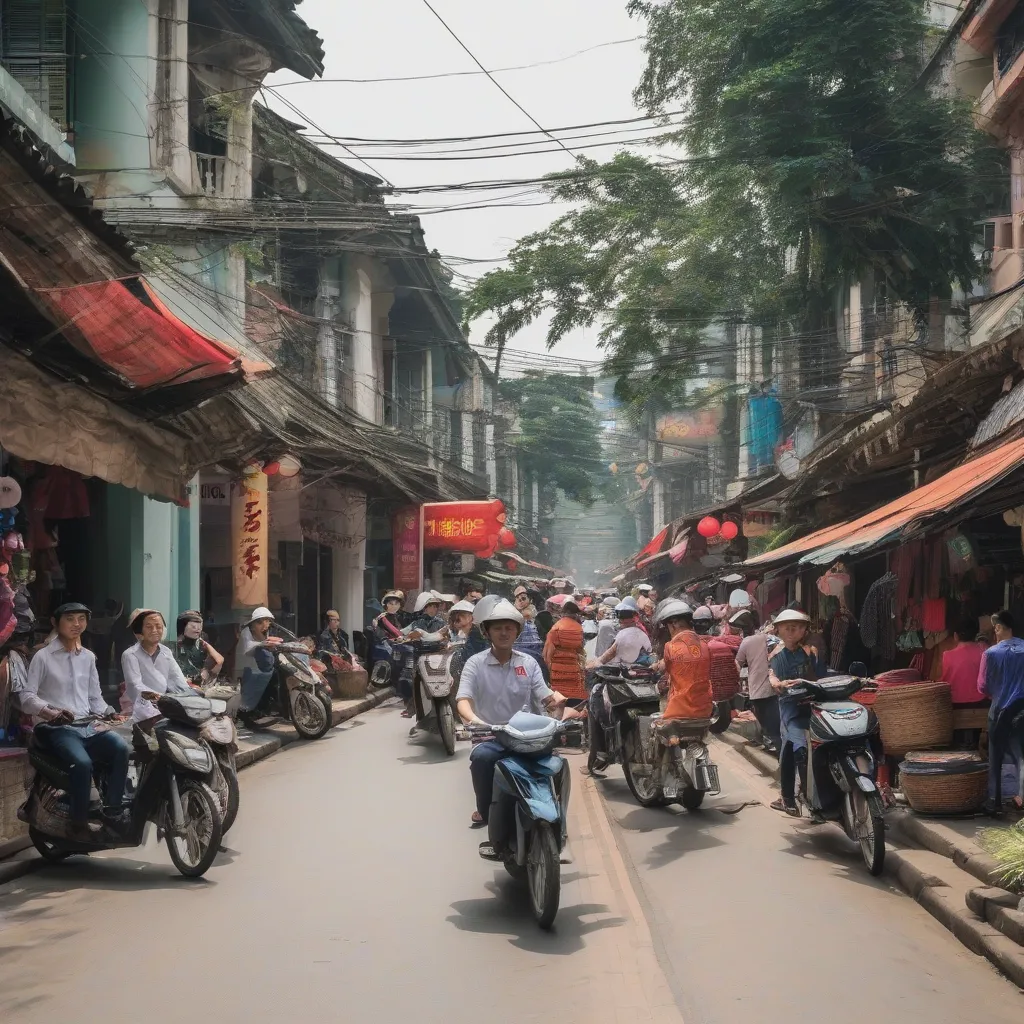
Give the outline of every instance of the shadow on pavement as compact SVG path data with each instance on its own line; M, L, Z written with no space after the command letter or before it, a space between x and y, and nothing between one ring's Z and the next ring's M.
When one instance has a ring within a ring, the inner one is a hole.
M62 892L76 890L137 891L163 889L187 890L208 888L218 883L206 878L192 879L181 876L168 861L166 865L112 857L73 857L58 865L51 865L40 859L34 871L19 880L20 884L0 890L0 919L34 916L47 912L48 908L29 908L23 905L35 900L59 897ZM234 857L235 851L227 850L221 853L215 864Z
M883 877L877 878L870 875L864 863L859 849L845 834L837 824L814 824L809 821L794 822L793 828L782 830L781 835L788 845L783 852L801 859L813 859L830 863L836 868L838 876L875 889L890 891L893 885Z
M624 918L608 916L586 921L582 918L610 914L608 906L603 904L561 905L552 932L544 932L537 925L530 908L526 888L508 879L500 879L486 884L493 897L462 901L451 904L455 914L446 919L460 930L484 934L509 935L510 944L526 951L558 955L571 955L584 949L584 936L591 932L625 924ZM563 876L563 885L583 875Z

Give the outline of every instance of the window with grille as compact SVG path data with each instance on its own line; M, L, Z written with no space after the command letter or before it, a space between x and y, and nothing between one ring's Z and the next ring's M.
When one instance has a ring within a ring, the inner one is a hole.
M0 63L63 132L69 129L68 77L67 0L0 0Z

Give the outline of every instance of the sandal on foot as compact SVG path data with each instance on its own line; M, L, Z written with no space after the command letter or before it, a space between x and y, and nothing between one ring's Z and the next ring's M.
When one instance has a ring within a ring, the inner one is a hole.
M794 804L786 803L782 798L778 798L769 805L771 809L784 812L792 816L798 817L800 814L798 807Z
M478 849L478 853L481 858L487 860L496 861L500 859L500 857L489 842L484 842L479 845Z
M474 811L471 818L471 828L478 829L486 826L487 823L477 811Z

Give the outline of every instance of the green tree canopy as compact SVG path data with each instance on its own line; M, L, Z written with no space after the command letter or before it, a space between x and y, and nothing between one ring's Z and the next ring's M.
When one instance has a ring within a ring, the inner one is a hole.
M508 436L508 443L518 450L520 467L536 478L541 490L550 494L557 488L570 500L587 507L593 504L604 467L600 445L600 424L591 394L592 380L575 376L532 371L519 378L500 381L501 396L515 403L518 411L519 433Z
M488 312L496 319L485 340L500 347L525 325L550 312L549 346L575 327L599 325L610 368L620 380L620 396L643 403L658 394L670 400L705 327L714 319L780 326L803 339L802 364L813 364L837 285L872 274L925 320L932 297L945 297L977 277L976 225L1007 180L995 148L974 125L967 103L921 83L926 25L922 0L629 0L629 11L647 22L647 66L634 98L650 113L664 116L667 136L683 156L649 159L624 152L603 165L588 160L548 181L551 197L575 206L545 230L519 240L506 267L484 276L467 298L467 321Z

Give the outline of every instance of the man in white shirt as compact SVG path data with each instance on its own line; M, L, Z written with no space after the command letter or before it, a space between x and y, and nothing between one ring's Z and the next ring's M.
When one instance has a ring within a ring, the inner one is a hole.
M479 624L490 643L490 649L469 657L462 669L457 697L457 710L466 724L503 725L524 708L538 714L565 701L564 697L548 688L537 660L512 648L524 625L523 616L506 600L499 600ZM471 819L475 827L486 825L492 796L495 764L508 753L499 743L489 740L474 746L470 758L470 768L476 799L476 809Z
M614 667L623 667L633 665L643 654L651 651L651 642L647 633L639 627L637 607L630 598L620 603L615 610L618 622L618 629L614 636L613 644L597 658L597 665L610 665Z
M90 610L82 604L68 603L56 608L52 620L57 635L33 656L29 666L28 679L19 694L21 710L33 718L36 738L64 763L71 779L69 798L72 833L87 834L90 791L95 763L106 766L104 793L104 815L107 822L117 827L124 824L123 801L130 751L126 740L114 731L99 731L94 721L81 721L92 716L115 720L115 712L102 697L95 655L81 646L80 636L88 626Z
M138 639L137 643L123 653L121 660L126 687L125 701L133 722L144 722L160 716L160 710L142 695L146 693L164 694L177 692L186 693L192 689L169 648L161 644L166 628L162 613L151 609L139 609L134 612L130 624L131 631Z

